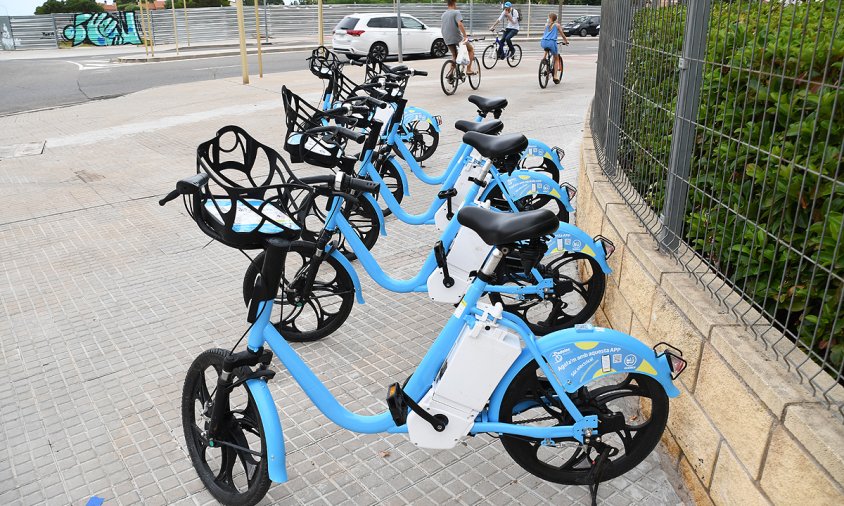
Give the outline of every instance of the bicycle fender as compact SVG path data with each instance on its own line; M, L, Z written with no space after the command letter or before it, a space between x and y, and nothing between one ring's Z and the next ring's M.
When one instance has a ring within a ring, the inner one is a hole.
M634 337L612 329L597 327L579 329L572 328L560 330L539 338L536 343L541 353L557 377L561 381L566 392L573 393L590 381L604 376L633 372L647 375L656 379L664 389L667 395L673 398L679 396L680 392L671 380L671 373L668 359L665 355L657 356L656 352ZM488 413L489 421L497 421L505 391L518 373L534 358L529 350L525 348L501 380L490 398ZM518 317L504 313L509 321Z
M522 153L520 161L529 156L542 157L551 160L556 166L561 172L563 169L561 162L556 150L551 148L546 144L538 140L529 137L528 142L528 146Z
M286 455L282 428L275 404L266 382L256 378L245 382L258 408L264 433L266 445L269 476L272 481L278 483L285 483L288 479L286 468Z
M359 278L354 268L349 260L341 253L336 249L331 252L331 256L335 258L345 269L351 278L353 282L357 302L361 304L365 303L364 299L362 295L362 290Z
M387 234L385 226L385 219L383 213L372 194L368 193L362 193L363 197L370 202L374 209L377 217L379 221L379 228L381 236L386 236Z
M434 116L423 109L411 106L405 108L404 114L402 120L402 125L407 125L412 121L426 121L431 124L436 132L440 132L441 131L439 123Z
M527 170L516 170L509 175L503 178L503 183L511 197L515 201L529 195L539 194L544 195L549 195L560 201L568 212L573 212L574 210L569 200L568 192L564 189L550 177L546 175L535 171ZM494 187L494 185L488 185L481 196L481 200L485 200Z
M580 252L592 257L596 260L605 274L611 274L612 271L607 262L604 249L602 244L593 240L587 233L574 225L565 222L561 222L556 232L545 244L549 247L545 256L566 251L571 252Z
M403 187L404 192L404 196L409 196L409 186L406 173L395 155L390 155L387 160L394 166L400 177Z

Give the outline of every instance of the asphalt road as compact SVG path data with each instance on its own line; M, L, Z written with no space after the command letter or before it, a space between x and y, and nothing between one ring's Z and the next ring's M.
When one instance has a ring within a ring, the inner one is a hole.
M78 53L68 50L66 58L40 58L0 61L0 116L35 110L65 106L93 100L107 99L154 87L180 83L227 78L239 76L241 71L239 56L229 56L150 63L119 63L111 61L111 56L92 56L75 57ZM264 73L274 73L304 69L307 51L265 54L263 58ZM564 49L564 54L597 54L598 40L577 41ZM522 65L529 64L530 59L538 61L540 50L536 41L522 42L525 53ZM257 56L249 56L251 73L257 73ZM485 46L478 42L478 57Z

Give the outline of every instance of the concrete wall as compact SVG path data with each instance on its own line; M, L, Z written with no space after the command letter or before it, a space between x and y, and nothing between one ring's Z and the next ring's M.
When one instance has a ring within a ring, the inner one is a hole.
M651 345L664 340L682 349L690 365L678 381L682 396L671 400L669 423L663 442L698 504L741 505L746 506L758 504L817 505L844 504L844 425L815 397L743 326L670 256L659 252L651 235L647 233L598 165L587 115L582 146L577 203L577 225L593 236L600 233L614 242L617 248L609 262L614 272L609 278L604 300L596 316L597 324L627 332ZM840 396L840 385L832 392ZM712 273L696 273L704 278Z

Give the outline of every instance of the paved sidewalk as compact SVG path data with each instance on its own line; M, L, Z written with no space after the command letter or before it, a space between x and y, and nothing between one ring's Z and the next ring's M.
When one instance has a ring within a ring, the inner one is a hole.
M0 222L0 403L0 505L83 504L94 495L106 499L106 504L213 504L197 477L185 452L179 411L182 382L191 360L205 348L230 347L247 326L239 288L247 262L240 253L207 240L176 202L161 209L156 201L182 177L195 173L195 147L225 124L238 124L264 142L281 149L283 128L280 88L282 83L315 100L323 86L306 71L255 78L248 87L232 79L168 86L109 100L0 118L0 146L46 141L44 154L0 160L0 194L5 204ZM357 435L341 429L323 417L284 371L270 382L285 431L290 482L273 486L263 504L590 504L586 487L560 486L541 481L514 465L496 439L473 437L450 452L418 449L403 436ZM341 402L359 413L383 412L386 385L408 376L453 308L431 302L422 294L393 294L377 287L360 271L366 305L355 307L346 325L321 342L294 346ZM498 68L483 72L480 94L509 96L510 104L503 118L508 132L520 131L566 150L564 179L575 183L583 117L594 90L595 57L567 57L564 82L541 91L536 84L536 61L526 58L518 69ZM408 94L414 104L444 116L445 126L438 151L426 169L438 173L459 142L453 121L474 116L468 85L446 98L438 87L439 60L413 62L432 75L412 81ZM683 504L671 484L679 478L662 468L658 451L633 471L600 487L600 504ZM405 226L391 217L374 253L392 276L407 277L414 273L436 238L432 228ZM411 177L407 209L416 213L427 207L436 190Z

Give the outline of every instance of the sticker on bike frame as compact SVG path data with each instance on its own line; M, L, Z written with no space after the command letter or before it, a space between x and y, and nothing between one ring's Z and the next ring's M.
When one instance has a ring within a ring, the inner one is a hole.
M523 153L522 159L529 157L527 156L541 157L545 158L552 159L552 157L550 153L542 148L538 146L533 145L529 145L527 149Z
M414 113L406 114L403 118L403 124L407 124L413 121L425 121L430 123L430 119L423 114L418 112Z
M656 376L657 372L653 364L644 358L622 346L598 341L577 341L550 352L547 356L552 368L564 384L581 384L590 379L595 379L607 374L616 373L642 373Z
M518 200L526 196L538 194L542 194L551 195L557 198L561 198L559 192L546 182L540 179L525 175L521 175L517 177L512 177L505 180L505 187L513 200Z
M266 221L265 216L291 230L298 230L299 226L289 217L271 203L256 199L245 199L248 204L260 210L261 215L241 201L237 201L235 215L235 221L232 227L233 232L249 233L254 231L260 224L259 233L276 234L285 231L273 223ZM221 213L228 213L231 208L231 199L210 199L205 202L204 206L209 215L216 221L222 225L224 221Z
M467 303L463 300L461 299L454 312L454 316L458 318L462 316L467 306Z
M559 231L546 243L549 249L549 254L568 252L580 252L595 258L596 254L590 245L575 237L569 233Z

